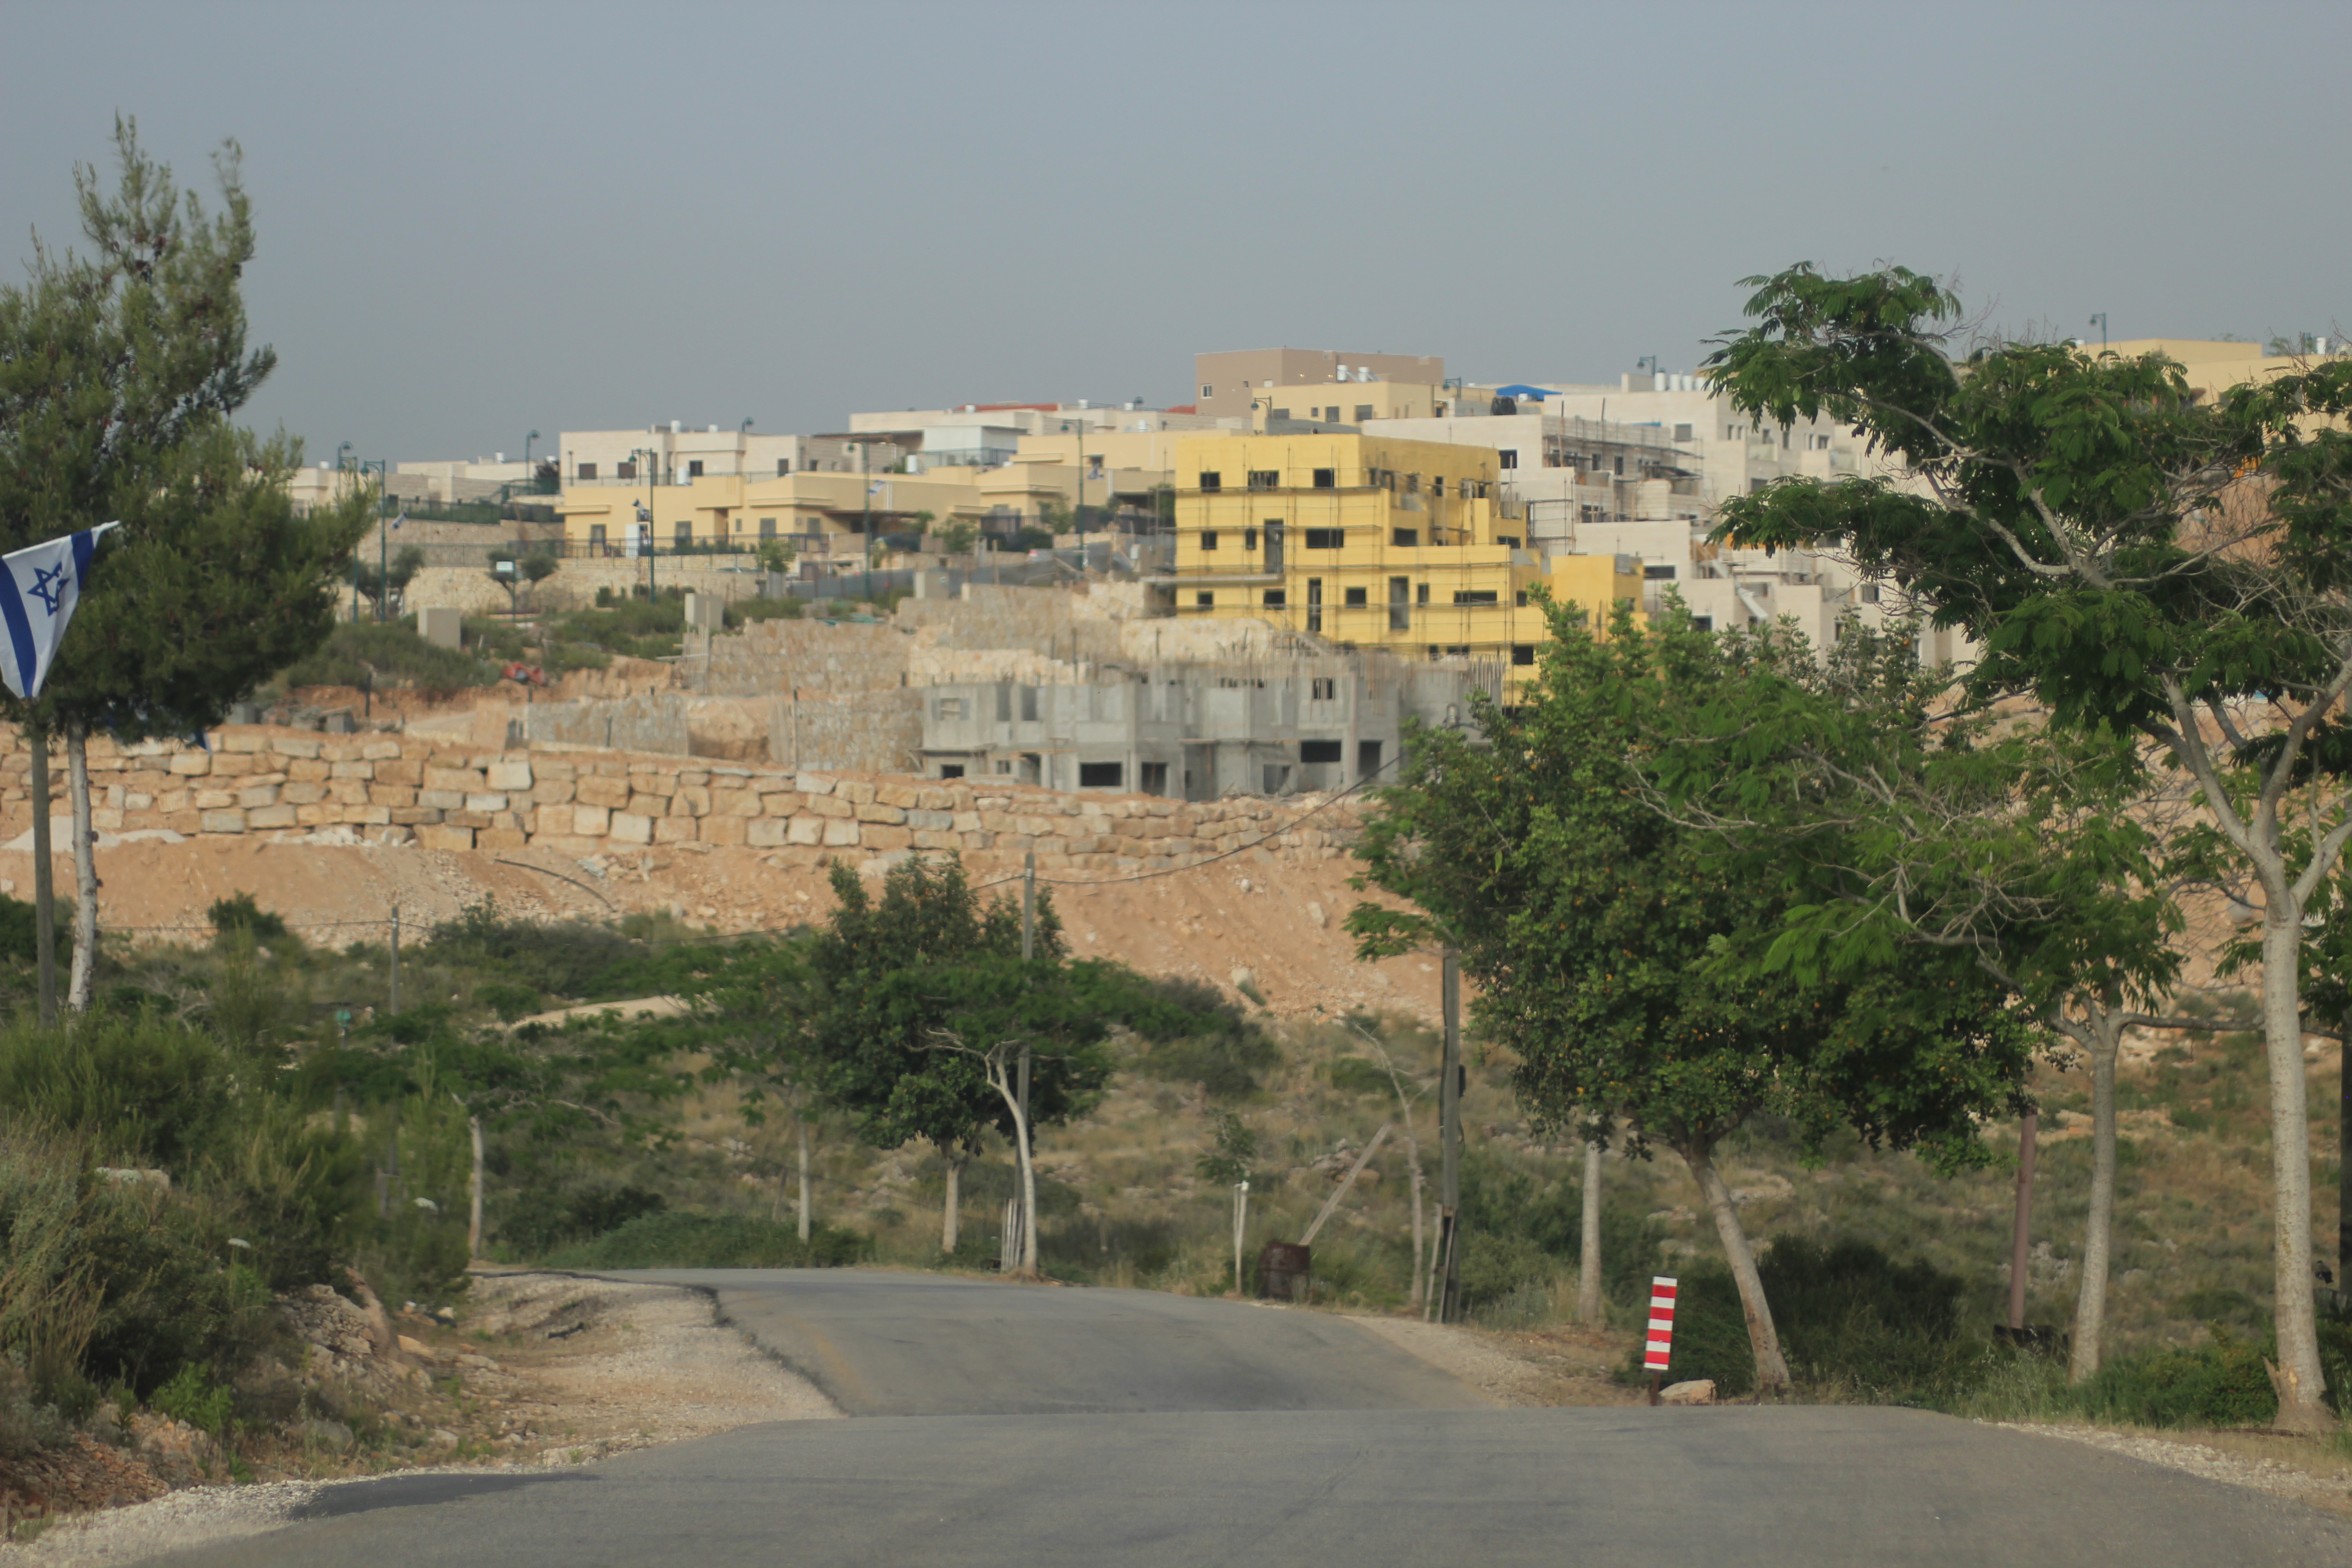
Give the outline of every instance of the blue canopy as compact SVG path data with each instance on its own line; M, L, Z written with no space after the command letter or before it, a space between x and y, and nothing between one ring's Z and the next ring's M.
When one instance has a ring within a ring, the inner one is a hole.
M1526 398L1541 402L1555 394L1541 388L1521 384L1496 388L1494 395L1518 398Z

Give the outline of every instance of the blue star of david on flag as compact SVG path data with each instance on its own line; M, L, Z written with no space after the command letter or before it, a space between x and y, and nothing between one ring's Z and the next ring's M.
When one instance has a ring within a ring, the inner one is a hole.
M119 523L111 521L98 527L39 543L0 557L0 679L12 693L29 700L38 694L88 578L98 539Z

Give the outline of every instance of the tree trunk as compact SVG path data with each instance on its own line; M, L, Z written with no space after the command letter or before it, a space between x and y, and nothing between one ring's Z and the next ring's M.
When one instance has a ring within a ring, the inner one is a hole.
M2300 1010L2301 904L2282 886L2268 887L2263 943L2263 1002L2269 1073L2274 1190L2274 1318L2280 1361L2272 1374L2279 1394L2279 1428L2309 1433L2333 1429L2333 1419L2321 1402L2325 1380L2318 1355L2311 1238L2311 1185L2307 1094Z
M482 1258L482 1242L485 1181L485 1137L480 1116L468 1114L472 1158L468 1237L469 1258Z
M67 998L68 1009L76 1014L86 1013L93 999L98 927L97 911L98 878L95 867L89 777L87 762L87 725L78 720L68 723L67 744L76 892L74 918L74 943Z
M1716 1221L1719 1238L1738 1289L1751 1342L1759 1393L1786 1391L1790 1382L1759 1276L1732 1199L1712 1161L1709 1149L1681 1151Z
M2082 1275L2070 1356L2069 1382L2082 1382L2098 1372L2101 1359L2105 1306L2110 1271L2116 1164L2116 1081L2120 1028L2103 1010L2093 1014L2090 1052L2092 1074L2093 1169L2082 1262Z
M36 719L26 725L26 736L30 749L29 793L32 814L34 891L38 1017L42 1028L54 1028L58 1022L54 933L54 894L50 818L51 802L46 728Z
M797 1227L798 1237L803 1244L811 1240L811 1142L808 1124L804 1115L798 1119L798 1177Z
M953 1147L941 1149L943 1165L944 1193L942 1217L941 1251L951 1257L958 1247L960 1237L961 1173L967 1158Z
M1037 1231L1036 1192L1028 1122L1024 1111L1016 1102L1013 1113L1022 1203L1021 1271L1024 1276L1034 1279L1039 1273Z
M1590 1327L1601 1322L1602 1294L1601 1237L1602 1151L1597 1142L1585 1143L1580 1264L1577 1313L1579 1321Z

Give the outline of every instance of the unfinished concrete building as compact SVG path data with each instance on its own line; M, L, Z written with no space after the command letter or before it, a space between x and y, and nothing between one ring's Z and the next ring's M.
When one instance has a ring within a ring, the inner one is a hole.
M1499 665L1460 658L1412 664L1374 651L1236 663L1159 666L1094 683L1053 685L987 680L934 685L922 692L923 773L936 779L999 777L1055 789L1138 793L1200 801L1236 795L1278 795L1341 789L1381 777L1398 758L1408 721L1434 725L1466 721L1473 689L1498 695L1504 672Z

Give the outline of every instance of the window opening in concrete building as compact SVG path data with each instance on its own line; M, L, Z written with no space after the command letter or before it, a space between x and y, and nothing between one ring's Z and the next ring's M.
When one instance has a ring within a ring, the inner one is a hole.
M776 471L778 477L787 477L791 471L791 458L786 458L777 459Z
M1153 795L1163 795L1167 793L1169 763L1164 763L1144 762L1139 763L1140 785L1142 793Z
M1518 456L1517 449L1500 449L1498 453L1499 467L1506 469L1516 469L1518 465L1517 461Z
M623 480L631 480L635 479L637 466L634 460L616 463L616 477Z
M772 517L760 519L759 536L763 541L772 540L777 537L777 520Z
M1246 528L1244 531L1244 549L1245 552L1255 552L1258 546L1258 530Z
M1443 498L1446 492L1445 489L1446 481L1444 476L1433 476L1431 483L1431 493L1433 498Z
M1292 416L1288 408L1276 408L1271 410L1272 417L1279 419L1287 419Z
M691 459L688 465L688 472L689 478L696 478L702 477L704 472L704 465L702 460L697 459Z
M1670 581L1677 578L1677 567L1673 564L1644 564L1643 573L1644 580L1658 581Z
M1368 595L1366 587L1355 586L1344 589L1344 602L1347 608L1366 607Z
M1453 593L1453 603L1458 605L1492 605L1498 603L1496 590L1459 590Z
M961 720L964 716L964 700L961 698L941 698L937 700L937 717L942 720Z
M690 545L692 541L692 524L690 520L681 520L674 527L674 544L682 547Z
M1322 629L1323 580L1311 578L1307 582L1307 610L1306 629L1311 633L1319 633Z
M580 480L594 480L598 476L598 465L593 462L577 464L576 476Z
M1535 647L1531 644L1514 644L1511 652L1511 662L1516 666L1531 666L1536 662Z
M1202 591L1196 594L1196 606L1200 608L1212 608L1214 605L1214 593L1207 591Z
M1675 427L1675 440L1686 442L1693 439L1693 426L1686 423L1677 423Z
M994 763L994 773L1000 775L1010 775L1013 770L1013 762L1009 759L997 759Z
M1472 648L1467 645L1448 645L1444 650L1445 654L1450 657L1467 657L1470 653Z
M1082 788L1118 788L1123 786L1123 764L1116 762L1087 763L1082 761L1078 765L1078 785Z
M1874 605L1880 602L1880 585L1874 584L1862 585L1860 592L1861 603Z
M1425 607L1430 602L1430 584L1425 582L1415 584L1415 603Z
M1268 589L1264 592L1262 602L1265 608L1280 608L1286 607L1286 591L1283 589Z
M1010 686L1000 684L996 689L995 720L1001 722L1010 722L1012 716L1012 689Z
M1279 470L1249 470L1248 475L1248 488L1253 491L1269 491L1279 488Z
M1200 549L1205 552L1217 551L1219 543L1219 533L1215 531L1203 531L1200 537Z
M1036 687L1024 685L1018 688L1019 695L1020 719L1024 721L1035 721L1038 717L1038 695Z
M1265 526L1265 570L1272 574L1283 572L1285 564L1285 526L1279 520L1267 520Z
M1369 777L1380 772L1382 761L1382 742L1375 740L1359 742L1357 772L1360 777Z
M965 766L961 763L941 763L940 769L939 776L942 779L960 779L965 777Z
M1313 488L1323 489L1336 489L1336 469L1325 468L1312 470ZM1336 420L1339 410L1335 408L1332 412Z
M1041 754L1036 753L1022 753L1019 758L1017 775L1022 782L1033 784L1042 783L1044 772Z
M1410 601L1408 578L1391 577L1389 581L1389 630L1400 632L1410 628Z
M1336 700L1336 678L1310 678L1310 701L1328 701Z
M1693 626L1696 629L1703 631L1708 631L1712 629L1713 622L1711 616L1695 616L1691 618Z
M606 542L606 527L603 524L592 524L589 532L592 548L601 551Z
M1355 422L1360 423L1371 419L1375 414L1374 405L1357 405L1355 408Z
M1269 795L1286 794L1293 769L1285 765L1265 764L1263 769L1263 793Z
M1301 742L1301 763L1307 764L1340 763L1344 761L1344 741L1334 740L1307 740Z
M1199 489L1204 492L1216 492L1222 489L1222 477L1220 471L1202 471L1199 477Z
M1515 604L1517 607L1528 607L1529 604L1529 598L1528 590L1523 588L1516 591L1515 595Z
M1394 547L1417 548L1420 542L1420 533L1418 529L1409 528L1392 528L1391 542Z
M1616 476L1622 477L1625 472L1624 464L1626 459L1620 454L1612 458L1613 471Z
M1343 548L1345 530L1334 528L1310 528L1305 531L1305 547L1309 550L1320 550L1336 551Z
M1497 543L1506 547L1516 550L1521 547L1521 540L1519 536L1496 534L1496 538Z

